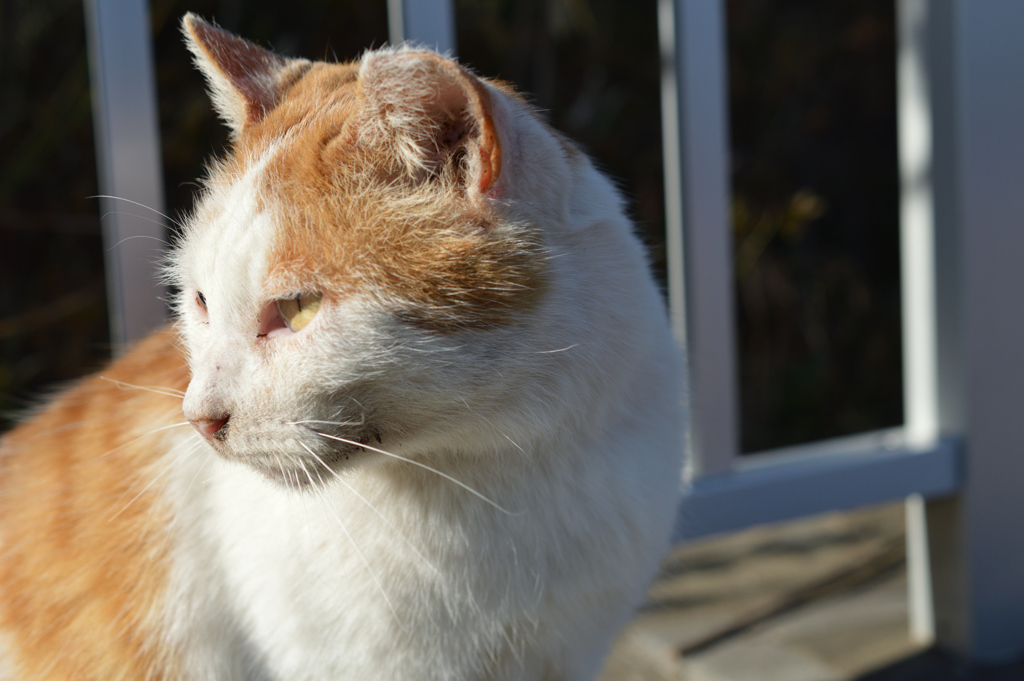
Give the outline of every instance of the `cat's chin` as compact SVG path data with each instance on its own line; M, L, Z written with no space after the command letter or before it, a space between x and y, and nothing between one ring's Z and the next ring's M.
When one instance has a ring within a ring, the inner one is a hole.
M274 484L293 490L318 490L331 485L337 475L343 471L357 467L373 458L372 453L361 447L355 446L346 446L319 453L315 461L304 456L301 460L293 458L286 464L278 457L262 458L258 461L245 461L247 466Z
M332 474L325 472L322 468L318 471L311 470L311 467L304 470L298 467L251 466L256 472L277 486L292 490L313 490L325 487Z

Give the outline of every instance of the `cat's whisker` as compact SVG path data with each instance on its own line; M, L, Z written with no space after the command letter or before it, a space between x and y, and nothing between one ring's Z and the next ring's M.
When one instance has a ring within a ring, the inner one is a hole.
M324 481L319 469L314 468L315 473L316 472L318 480L320 481L321 485L321 489L325 488L326 484L326 482ZM317 457L318 459L319 461L319 457Z
M490 419L480 414L471 408L468 402L465 398L461 399L468 412L486 422L489 426L494 427L490 420ZM500 434L525 456L529 456L526 450L505 433L501 432Z
M126 202L150 211L162 217L175 226L184 229L184 225L166 214L147 205L125 198L109 195L93 195L85 198L94 199L92 198L108 199Z
M331 524L324 505L326 498L321 488L314 492L315 499L320 508L320 512L325 526L329 528ZM329 541L328 545L335 551L338 556L339 562L344 560L343 554L341 548L338 544L336 534L332 532L328 534ZM337 582L328 582L325 578L323 574L318 571L315 577L323 584L325 588L336 594L339 590L339 586ZM316 476L320 477L319 471ZM307 514L307 523L309 521Z
M206 469L214 457L208 456L203 458L203 462L193 476L185 490L186 498L198 478ZM192 454L203 445L203 441L197 432L192 440L191 445L185 454Z
M287 487L287 476L284 467L283 463L280 457L275 454L274 458L281 475L282 481Z
M314 424L331 425L344 427L349 426L360 426L365 425L365 414L359 421L339 422L323 420L306 420L286 422L286 425L297 425Z
M567 347L553 350L540 351L536 351L532 354L551 354L565 352L573 349L579 346L578 342L568 346Z
M326 464L320 456L316 454L313 450L304 443L301 442L297 443L319 462L324 469L328 471L340 480L340 475ZM319 476L319 470L317 471Z
M186 392L175 389L163 387L151 386L143 386L129 383L115 379L100 375L99 379L109 382L122 388L129 388L147 391L162 395L183 398Z
M320 456L304 443L300 442L298 444L319 462L323 469L327 471L334 476L337 481L345 487L361 501L380 518L391 530L395 532L420 559L438 575L441 574L437 567L433 565L391 521L385 516L369 501L364 497L354 488L346 482L342 476L327 465ZM322 477L320 476L319 469L316 469L322 485L324 484Z
M321 475L319 470L314 467L314 471L320 484L320 487L312 486L317 503L321 506L321 510L326 526L330 525L326 514L323 509L323 505L325 502L325 495L323 491L327 485ZM313 527L309 517L308 506L303 498L302 509L307 525L307 535L309 539L311 549L316 549L313 535ZM333 594L337 594L339 589L339 584L329 582L321 572L317 571L312 575L324 588L330 590ZM341 555L340 549L335 542L332 547ZM332 540L336 538L333 533L329 535Z
M307 473L306 469L302 462L286 451L282 451L284 458L289 465L288 469L290 478L294 483L294 488L297 492L303 490L304 483L301 482L300 476L300 472ZM301 469L296 471L296 468Z
M120 445L101 454L96 458L104 458L134 444L147 437L159 432L173 428L191 425L188 421L163 426L153 429L134 438Z
M379 577L370 564L367 558L356 542L343 522L327 499L326 499L321 492L317 494L321 501L321 507L331 514L339 527L345 535L355 551L360 558L384 599L389 609L401 625L401 620Z
M524 663L523 652L513 643L512 639L504 627L500 628L500 634L506 643L511 654L521 669L525 669Z
M330 500L326 495L323 487L316 491L316 497L320 506L325 521L329 526L328 509L352 546L360 556L368 572L376 583L377 587L397 624L402 631L407 631L407 627L398 614L382 583L370 565L367 559L357 545L344 524L334 511ZM341 548L336 544L334 548L341 557Z
M151 480L130 500L118 511L112 516L107 519L108 523L113 521L127 510L131 506L148 490L174 466L175 461L172 457L167 466Z
M287 467L285 471L287 478L287 483L290 488L294 490L299 487L298 479L298 475L291 467Z
M416 466L440 476L467 491L508 516L515 517L524 515L525 511L513 513L466 484L451 476L420 462L377 448L367 444L328 434L314 431L319 436L338 441L372 451Z
M306 465L306 463L297 457L285 451L284 454L291 463L299 467L308 480L310 485L310 489L317 489L310 473ZM298 472L296 472L296 480L298 477Z
M147 235L133 235L124 238L119 241L107 249L106 252L112 251L122 244L129 240L136 239L150 239L166 245L167 242L161 239ZM145 218L140 218L154 223L156 221L149 220Z
M308 510L304 499L300 504L306 522L307 534L311 548L311 550L314 544L312 532L312 525L309 519ZM316 493L317 487L304 463L301 465L304 473L309 481L310 487ZM323 485L323 481L318 472L317 475L320 479L321 485ZM290 459L294 460L296 458L288 455Z
M527 452L517 443L510 437L506 434L502 433L502 436L510 442L515 448L519 450L522 454L527 455Z

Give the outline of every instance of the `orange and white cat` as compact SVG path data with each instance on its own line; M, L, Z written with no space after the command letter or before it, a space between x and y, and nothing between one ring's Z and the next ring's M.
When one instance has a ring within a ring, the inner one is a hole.
M6 679L411 680L574 681L594 678L610 640L637 605L668 543L680 489L683 445L682 366L659 295L615 189L574 146L556 134L515 94L434 53L399 48L370 51L356 63L332 64L282 58L189 15L184 21L190 47L234 136L231 154L213 166L200 204L170 260L169 275L180 291L176 324L149 337L99 375L79 383L5 438L0 459L0 676Z

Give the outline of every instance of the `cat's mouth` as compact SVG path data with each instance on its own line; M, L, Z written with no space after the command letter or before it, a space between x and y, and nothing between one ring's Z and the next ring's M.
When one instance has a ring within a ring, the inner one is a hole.
M301 455L267 454L249 463L260 473L274 482L293 489L320 488L327 486L340 470L372 453L382 441L380 430L374 427L362 429L359 433L338 434L326 429L304 425L305 429L315 434L320 441L311 446L305 443L299 445L303 451Z

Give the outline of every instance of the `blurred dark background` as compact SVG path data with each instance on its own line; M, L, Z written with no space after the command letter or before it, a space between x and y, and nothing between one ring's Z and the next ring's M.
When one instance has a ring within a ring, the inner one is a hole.
M898 224L899 196L896 142L895 9L892 0L730 0L727 5L734 246L738 307L743 450L751 451L902 424Z
M896 157L894 8L892 0L731 0L727 4L732 178L743 450L752 451L899 424L902 420L899 335L898 196ZM101 238L97 194L83 11L81 0L2 0L0 16L0 411L9 416L48 387L95 369L109 356ZM665 258L656 0L455 0L459 57L481 74L513 82L556 126L581 143L620 185L662 283ZM388 40L385 0L302 0L299 7L266 0L154 0L151 4L168 213L173 216L189 211L206 158L224 153L227 142L182 42L177 22L190 10L286 55L346 60Z

